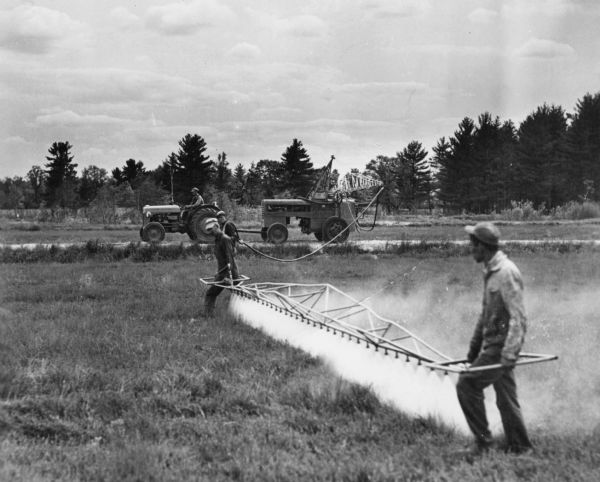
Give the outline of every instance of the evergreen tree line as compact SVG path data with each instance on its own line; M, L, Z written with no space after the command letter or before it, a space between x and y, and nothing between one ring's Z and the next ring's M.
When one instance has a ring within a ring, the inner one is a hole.
M439 139L430 156L419 141L412 141L394 156L380 155L368 162L362 172L381 180L386 188L379 200L389 214L405 209L442 207L449 212L487 213L508 208L515 201L529 201L538 209L550 209L570 201L600 201L600 94L587 94L577 102L575 112L568 115L561 106L543 104L528 116L518 128L509 120L503 122L486 111L475 120L465 117L451 137ZM49 149L44 166L34 165L25 176L0 180L0 207L4 209L35 208L78 208L110 205L141 208L144 204L189 203L191 187L198 187L207 201L226 206L233 201L240 205L256 206L265 198L306 196L319 174L300 140L294 139L282 154L279 161L265 159L254 162L247 169L240 163L231 170L225 151L212 160L207 154L207 143L199 134L187 134L178 142L179 150L170 154L155 170L147 170L142 161L130 159L110 172L94 165L84 168L78 176L69 142L54 142Z

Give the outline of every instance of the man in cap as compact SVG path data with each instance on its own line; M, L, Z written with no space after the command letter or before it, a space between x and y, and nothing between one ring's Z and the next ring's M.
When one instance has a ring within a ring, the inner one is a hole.
M193 187L191 190L192 196L192 200L190 204L185 206L185 209L191 209L204 204L204 200L200 193L199 189L197 187Z
M214 279L218 284L211 285L206 292L205 297L205 313L208 317L213 315L217 297L223 290L225 284L233 285L235 280L239 277L232 240L221 229L216 218L211 218L205 223L206 230L213 234L215 238L215 249L214 251L217 262L217 272Z
M217 220L222 231L232 239L234 248L235 249L240 240L239 234L237 228L233 222L227 220L226 213L223 211L219 211L216 216L217 216Z
M520 453L531 450L532 446L527 433L519 405L513 369L524 341L526 329L526 316L523 301L523 283L520 271L516 266L499 248L500 232L494 224L489 222L481 222L473 226L466 226L465 230L469 234L472 254L475 261L484 265L484 285L483 308L471 339L467 360L472 368L498 364L500 368L461 373L457 383L457 393L459 402L476 442L473 452L477 454L487 451L493 445L485 410L483 389L493 385L506 439L506 451Z

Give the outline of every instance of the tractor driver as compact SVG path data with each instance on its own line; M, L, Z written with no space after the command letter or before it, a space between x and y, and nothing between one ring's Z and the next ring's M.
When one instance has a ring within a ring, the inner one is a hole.
M232 239L233 243L234 249L236 248L240 241L239 234L236 225L232 221L228 221L226 215L225 211L219 211L216 216L221 230Z
M200 193L199 189L196 187L191 188L192 198L191 204L185 206L185 209L191 209L200 206L204 204L204 200Z
M217 220L212 218L207 221L205 226L206 230L215 236L215 249L214 251L217 262L217 272L214 277L214 281L219 283L211 285L206 292L205 297L205 316L213 316L217 297L223 290L226 284L233 285L238 283L239 276L235 258L233 243L232 239L222 231Z

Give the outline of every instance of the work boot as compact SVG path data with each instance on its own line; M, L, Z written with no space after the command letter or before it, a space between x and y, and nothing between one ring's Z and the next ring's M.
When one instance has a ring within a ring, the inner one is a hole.
M508 454L521 455L533 455L534 453L534 449L531 445L527 446L514 446L504 445L502 448L503 451Z
M493 445L491 441L477 441L467 446L468 447L453 454L459 458L463 458L468 461L472 461L474 459L482 456L489 452Z

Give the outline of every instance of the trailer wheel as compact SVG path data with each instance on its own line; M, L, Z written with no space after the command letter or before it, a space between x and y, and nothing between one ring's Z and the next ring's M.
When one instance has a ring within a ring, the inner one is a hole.
M280 223L274 223L268 228L267 233L267 240L275 244L282 244L287 240L288 236L288 230L286 226Z
M268 237L267 236L267 228L262 228L261 231L260 236L261 234L261 238L263 241L267 241Z
M341 243L347 240L349 235L349 229L346 229L348 225L346 221L342 218L336 216L332 216L327 220L323 226L322 235L324 241L328 242L335 238L335 243ZM338 236L343 230L344 232Z
M165 230L162 224L158 222L151 222L142 227L142 240L152 243L159 243L164 240L165 236Z
M216 213L218 212L218 208L208 205L199 208L188 217L187 232L190 239L200 242L210 243L214 241L214 237L206 228L208 220L212 218L216 218Z
M144 227L142 226L139 231L140 237L142 241L147 242L148 242L148 240L145 234Z

